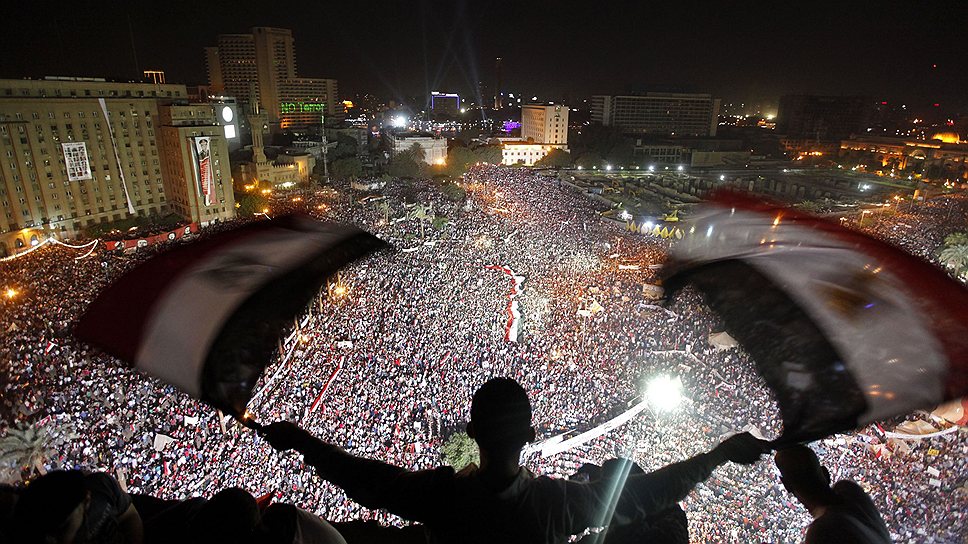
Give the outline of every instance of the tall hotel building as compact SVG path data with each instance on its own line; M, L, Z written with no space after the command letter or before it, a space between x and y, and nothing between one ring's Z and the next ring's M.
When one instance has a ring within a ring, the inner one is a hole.
M649 92L641 95L611 96L598 95L591 97L591 120L606 126L613 126L628 134L647 134L669 136L715 136L721 101L708 94L662 93Z
M224 34L218 36L217 46L204 48L211 92L235 97L245 103L254 96L267 114L270 127L274 129L288 129L320 124L324 116L336 116L342 114L342 105L338 99L337 80L300 77L297 73L293 36L291 30L265 27L254 27L249 34Z

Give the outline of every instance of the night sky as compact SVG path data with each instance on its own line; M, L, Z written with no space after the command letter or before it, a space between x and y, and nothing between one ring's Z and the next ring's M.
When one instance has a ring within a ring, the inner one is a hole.
M250 26L275 26L293 29L300 76L338 78L343 95L367 91L386 98L401 98L435 90L456 91L472 99L477 81L494 82L494 56L504 57L504 89L551 99L576 100L591 94L649 90L708 91L729 101L775 101L779 95L792 92L871 95L879 100L902 101L917 105L940 102L950 111L968 111L968 1L741 2L724 0L657 2L426 1L182 2L107 2L76 0L71 10L57 9L67 3L21 2L5 9L0 50L0 77L79 75L131 79L137 73L127 21L131 21L140 69L164 69L170 82L207 83L202 48L216 43L216 34L246 32Z

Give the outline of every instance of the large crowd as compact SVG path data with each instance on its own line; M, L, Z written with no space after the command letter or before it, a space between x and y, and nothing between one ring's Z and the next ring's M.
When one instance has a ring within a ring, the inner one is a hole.
M716 349L707 338L723 327L697 294L686 289L665 309L656 308L648 295L671 242L626 232L624 225L601 218L599 204L549 178L528 170L478 165L464 176L465 199L455 199L430 180L389 183L380 199L353 198L348 187L276 198L270 215L300 210L328 220L356 223L395 246L345 269L297 321L260 384L250 409L261 422L288 419L353 453L417 469L440 465L442 442L468 420L471 393L491 376L512 376L526 388L534 406L534 422L540 437L595 426L641 395L648 380L662 374L681 378L687 400L672 412L647 411L625 425L572 450L546 458L531 454L525 464L537 473L566 477L584 463L630 456L647 471L707 450L724 435L751 427L769 437L780 431L776 405L744 351ZM166 247L161 245L126 253L98 249L85 258L72 249L55 245L0 264L1 286L16 293L0 298L1 434L12 426L37 425L49 433L45 467L99 470L113 474L131 491L169 499L212 494L225 487L240 486L257 496L269 493L334 521L365 519L401 525L390 515L364 509L302 467L297 455L280 456L262 439L167 385L139 374L71 339L70 328L93 297L119 275ZM963 469L968 443L965 431L908 443L909 452L875 456L870 446L887 442L880 428L872 427L820 441L815 447L835 478L851 478L868 489L898 542L953 542L968 535L968 473ZM811 518L782 487L772 463L747 467L723 466L684 501L694 542L785 542L798 540ZM931 258L950 225L965 222L965 200L945 198L859 226L914 253ZM517 343L506 340L508 277L491 266L506 266L525 278L520 296L521 327ZM238 221L207 228L201 236L236 226ZM418 218L414 201L437 220ZM932 484L928 468L939 471L940 486Z

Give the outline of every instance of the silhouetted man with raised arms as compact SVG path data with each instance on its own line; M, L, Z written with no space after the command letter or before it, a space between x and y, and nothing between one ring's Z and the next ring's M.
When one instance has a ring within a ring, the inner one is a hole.
M629 476L625 482L609 477L592 482L560 480L532 474L518 463L522 447L536 437L531 422L531 405L524 389L511 378L495 378L482 385L473 396L468 434L477 441L480 449L481 466L470 466L457 473L449 466L414 472L381 462L352 456L336 446L322 442L290 422L278 422L266 427L267 440L278 450L296 449L317 472L319 476L343 488L349 497L368 508L385 510L406 519L424 523L430 543L548 543L567 542L569 536L591 527L607 526L606 513L614 508L615 515L627 520L639 520L652 513L662 511L683 499L700 482L708 478L714 468L728 461L752 465L766 449L765 444L746 433L731 437L711 451L649 473Z

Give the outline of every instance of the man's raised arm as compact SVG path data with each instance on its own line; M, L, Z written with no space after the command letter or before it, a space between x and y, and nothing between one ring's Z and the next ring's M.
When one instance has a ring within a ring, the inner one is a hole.
M584 498L579 508L585 510L581 515L587 516L588 526L600 526L608 524L613 511L616 521L628 522L641 519L651 514L665 510L685 498L697 484L706 480L714 469L728 461L744 464L754 464L768 448L768 443L757 439L748 433L740 433L729 438L710 451L676 463L671 464L650 473L629 475L624 482L626 472L615 474L596 482L582 486L590 492L578 494Z
M276 422L265 427L264 432L266 438L272 447L279 451L296 450L304 456L305 463L314 467L320 477L342 488L348 496L365 507L373 509L384 509L407 519L422 521L432 514L434 506L425 502L431 497L426 493L434 484L443 469L414 472L379 461L354 456L334 445L325 443L291 422Z

